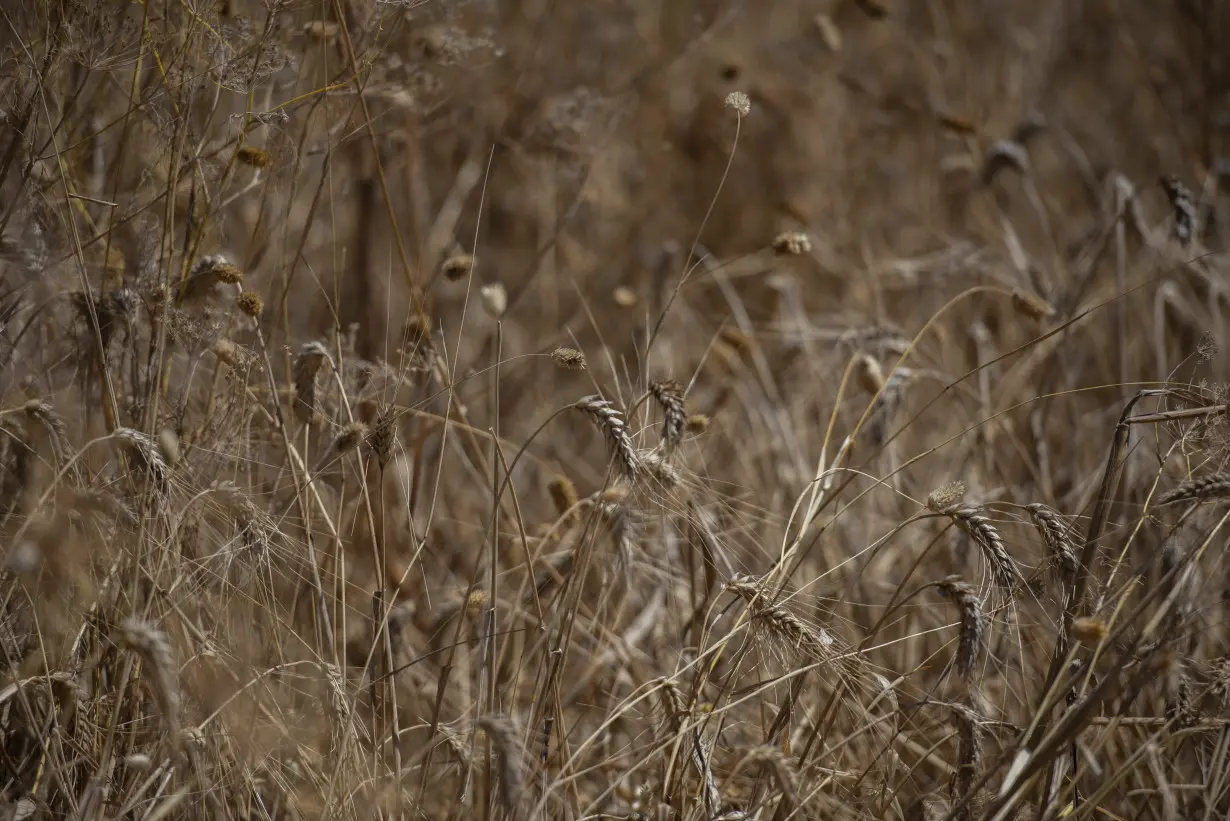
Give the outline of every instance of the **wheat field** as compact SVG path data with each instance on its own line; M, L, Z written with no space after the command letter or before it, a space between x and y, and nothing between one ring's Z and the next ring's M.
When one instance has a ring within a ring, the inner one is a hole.
M1230 571L1230 392L1226 384L1230 165L1230 2L788 0L39 0L0 6L0 820L125 819L833 821L1210 821L1230 814Z

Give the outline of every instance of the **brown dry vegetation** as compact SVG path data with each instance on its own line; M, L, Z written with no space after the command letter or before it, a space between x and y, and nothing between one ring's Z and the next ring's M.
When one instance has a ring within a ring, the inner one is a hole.
M1225 2L716 0L45 0L0 8L0 550L0 796L3 818L506 819L1213 819L1230 812L1230 636L1227 615L1227 211L1230 5Z

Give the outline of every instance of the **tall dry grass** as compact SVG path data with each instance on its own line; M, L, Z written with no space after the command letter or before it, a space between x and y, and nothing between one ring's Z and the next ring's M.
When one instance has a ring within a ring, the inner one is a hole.
M55 0L0 8L0 769L3 818L554 819L1215 819L1230 813L1230 636L1224 628L1227 577L1226 198L1230 3L717 1Z

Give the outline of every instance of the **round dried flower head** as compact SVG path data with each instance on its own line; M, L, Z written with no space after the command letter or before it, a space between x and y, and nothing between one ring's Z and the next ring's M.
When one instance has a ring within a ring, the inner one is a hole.
M709 415L702 413L694 413L688 417L687 424L687 431L692 434L699 434L705 432L709 427L711 423L711 419Z
M1071 634L1075 640L1088 645L1096 645L1106 638L1109 633L1108 627L1102 620L1095 617L1081 617L1073 620L1071 626Z
M240 163L256 168L261 169L269 167L272 162L272 158L268 152L260 148L249 145L244 145L239 148L237 158Z
M809 253L812 249L811 239L804 233L796 231L786 231L778 234L774 239L772 246L774 252L779 255L786 255L797 256Z
M749 97L743 92L735 91L726 95L725 100L725 106L736 112L739 117L747 116L750 112L751 104Z
M559 346L550 355L553 361L559 366L569 370L586 370L586 357L582 352L574 348L566 346Z
M340 454L346 453L354 449L366 439L369 431L368 427L362 423L355 421L343 428L334 443L336 452Z
M212 271L213 274L220 282L228 284L236 284L242 282L243 278L243 273L238 267L222 258L215 266Z
M441 266L441 273L450 281L456 281L468 275L473 269L475 262L475 256L463 253L452 256L446 259Z
M254 291L246 290L240 293L236 300L237 308L244 314L253 318L259 318L263 312L263 300L259 294Z
M507 293L502 283L491 283L482 287L480 292L484 308L492 318L499 319L503 316L507 308Z
M941 512L950 508L962 500L966 491L966 487L962 482L955 480L946 483L932 491L927 498L926 504L929 509L935 512Z

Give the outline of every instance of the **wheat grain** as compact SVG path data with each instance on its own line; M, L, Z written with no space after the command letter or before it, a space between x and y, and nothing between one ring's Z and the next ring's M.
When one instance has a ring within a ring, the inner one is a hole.
M153 692L167 729L172 739L178 740L180 725L180 692L178 674L169 640L166 634L148 622L135 618L128 618L119 627L119 638L121 643L140 658L153 683Z
M588 414L605 434L616 462L624 476L632 481L637 477L639 466L637 452L627 432L623 416L610 402L599 395L590 395L574 403L573 407Z
M523 774L522 747L515 725L506 717L489 715L479 719L478 724L487 734L492 742L500 769L499 790L502 803L510 813L516 811L522 789Z
M662 433L662 441L665 451L668 455L678 447L682 440L688 417L681 387L678 383L672 380L650 382L650 392L663 412L664 418Z
M1226 498L1230 496L1230 475L1218 473L1188 481L1179 485L1161 496L1158 501L1159 506L1175 504L1185 502L1195 502Z
M1073 543L1070 523L1056 511L1042 503L1030 503L1026 508L1039 535L1053 557L1063 580L1070 580L1075 574L1078 568L1078 564Z
M1008 553L1002 537L999 532L979 508L969 506L955 505L941 511L947 516L978 546L985 559L991 567L996 582L1002 587L1009 589L1014 586L1018 573L1015 563Z
M957 672L964 678L968 679L980 654L984 639L985 627L981 605L972 587L956 576L950 576L937 584L940 593L957 606L961 617L958 647L954 661Z

